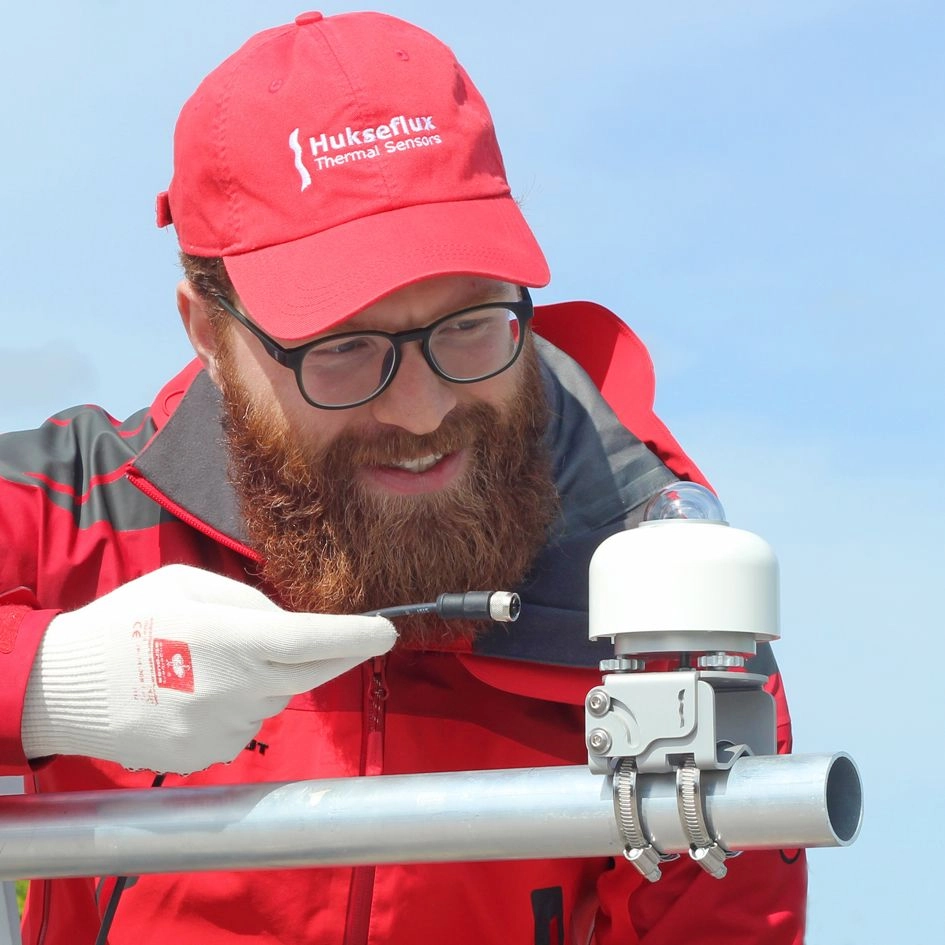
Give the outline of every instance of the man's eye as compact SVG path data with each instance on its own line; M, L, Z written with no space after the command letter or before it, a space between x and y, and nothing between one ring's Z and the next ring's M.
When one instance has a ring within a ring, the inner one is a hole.
M489 332L504 324L507 319L503 314L498 313L485 313L467 316L445 323L440 330L442 334L480 334Z
M453 323L453 327L460 332L468 332L485 327L488 323L489 319L483 318L469 318Z
M329 358L335 356L365 354L371 352L375 346L370 343L370 339L362 337L349 337L340 339L337 343L327 342L311 350L310 356Z

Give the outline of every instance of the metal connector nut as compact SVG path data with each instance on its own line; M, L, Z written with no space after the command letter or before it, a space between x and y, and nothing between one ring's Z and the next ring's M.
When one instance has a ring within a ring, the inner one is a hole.
M513 622L518 619L521 612L521 600L519 595L513 592L497 591L490 596L489 603L489 611L491 619L498 622Z

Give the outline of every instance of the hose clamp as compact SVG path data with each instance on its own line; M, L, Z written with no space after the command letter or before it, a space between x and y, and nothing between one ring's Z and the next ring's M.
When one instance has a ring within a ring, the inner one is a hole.
M658 850L644 833L640 801L637 785L637 771L633 758L625 757L618 760L614 775L614 804L617 824L624 842L623 855L649 882L657 882L661 877L660 863L676 859L678 854L665 854Z
M701 772L691 754L676 770L676 783L677 805L681 822L690 844L689 853L690 857L712 876L721 880L727 873L726 860L739 854L725 848L717 838L712 836L708 829L704 806L704 799L701 792Z

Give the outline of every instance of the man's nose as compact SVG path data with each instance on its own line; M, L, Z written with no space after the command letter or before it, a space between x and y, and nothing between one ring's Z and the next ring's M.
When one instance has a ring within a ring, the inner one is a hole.
M380 423L396 426L416 435L431 433L439 427L443 419L457 404L456 392L453 385L436 375L424 357L419 343L412 342L404 345L397 373L388 388L371 402L373 416Z

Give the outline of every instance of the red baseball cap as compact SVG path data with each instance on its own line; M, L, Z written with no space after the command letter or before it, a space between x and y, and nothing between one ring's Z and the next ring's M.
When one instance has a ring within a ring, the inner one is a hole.
M439 275L472 274L534 287L549 281L547 262L511 194L488 107L449 48L430 34L400 19L377 13L353 13L327 17L315 12L299 15L293 23L259 33L209 75L183 107L175 130L174 175L168 191L158 196L158 226L174 224L182 250L195 255L220 256L247 311L269 333L292 341L326 330L399 288Z

